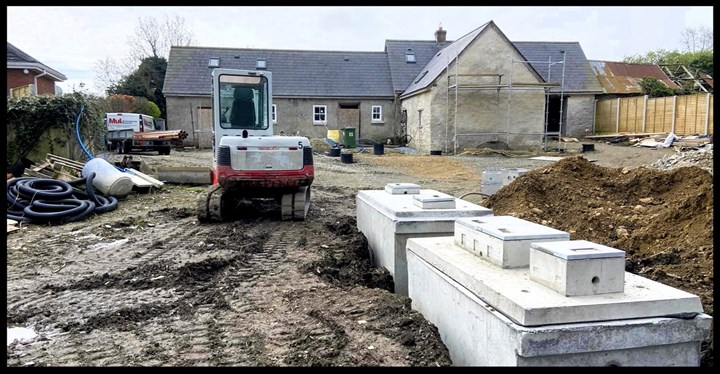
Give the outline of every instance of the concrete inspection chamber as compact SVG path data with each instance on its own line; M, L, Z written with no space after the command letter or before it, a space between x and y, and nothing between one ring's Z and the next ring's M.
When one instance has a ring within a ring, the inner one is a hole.
M436 326L456 366L700 366L700 344L709 337L712 318L703 312L700 297L624 271L625 251L586 241L564 240L548 227L544 239L536 226L494 216L480 218L458 218L453 236L414 237L407 240L407 285L413 308ZM528 237L543 239L535 242L520 240L525 230ZM498 222L492 230L487 227L493 218ZM498 243L507 240L516 243Z
M410 183L390 183L385 186L384 190L360 190L356 196L357 225L368 241L371 256L375 266L387 269L393 277L396 293L407 296L406 240L412 237L444 236L453 237L455 218L487 216L493 214L490 209L465 201L435 190L421 189L419 185Z

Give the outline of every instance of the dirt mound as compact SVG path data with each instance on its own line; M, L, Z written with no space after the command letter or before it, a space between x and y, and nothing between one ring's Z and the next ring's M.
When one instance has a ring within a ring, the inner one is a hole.
M301 267L301 271L308 273L314 273L326 281L337 286L353 287L359 285L371 288L377 288L393 292L394 284L392 277L385 268L372 266L367 239L357 228L355 219L351 217L344 217L337 221L324 223L327 229L340 239L320 246L321 259L306 264Z
M581 156L565 158L550 166L528 172L489 198L487 205L497 215L510 215L569 232L572 240L587 240L626 251L626 267L629 271L700 296L706 313L713 314L713 181L710 172L694 166L683 167L665 171L641 167L629 170L596 166Z

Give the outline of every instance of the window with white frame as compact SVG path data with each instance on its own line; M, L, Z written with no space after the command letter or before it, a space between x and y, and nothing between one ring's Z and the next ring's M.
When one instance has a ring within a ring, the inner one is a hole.
M375 123L379 123L383 122L382 111L382 106L372 106L371 114L372 112L371 122Z
M272 104L272 110L271 115L272 121L273 123L277 123L277 106L276 104Z
M313 105L313 124L318 125L325 125L327 122L327 106L325 105Z

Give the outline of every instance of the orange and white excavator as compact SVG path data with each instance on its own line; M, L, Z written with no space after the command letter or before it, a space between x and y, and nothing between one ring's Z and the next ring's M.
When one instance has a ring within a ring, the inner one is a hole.
M314 178L313 152L307 137L274 135L271 116L272 104L272 72L215 68L212 73L213 151L212 184L206 193L199 196L197 203L197 217L200 222L224 221L233 216L233 211L241 208L241 200L263 199L274 198L280 206L281 220L305 220L310 207L310 187Z

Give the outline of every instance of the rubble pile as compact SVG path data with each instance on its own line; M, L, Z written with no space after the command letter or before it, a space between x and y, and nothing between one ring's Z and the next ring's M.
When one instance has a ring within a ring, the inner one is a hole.
M695 151L681 152L668 156L666 156L648 166L652 168L660 170L667 170L689 166L697 166L713 174L713 151L711 147L710 149L704 149Z

